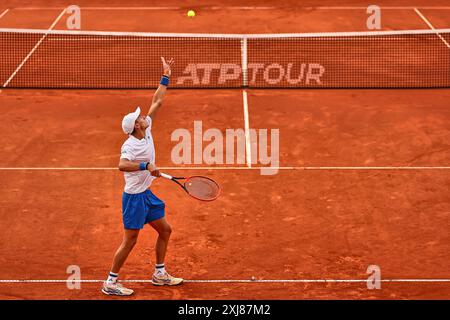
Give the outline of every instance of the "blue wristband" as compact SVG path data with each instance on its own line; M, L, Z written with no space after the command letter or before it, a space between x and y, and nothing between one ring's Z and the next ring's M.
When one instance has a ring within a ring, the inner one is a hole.
M142 170L147 170L147 168L148 162L141 162L139 165L139 169Z
M161 79L160 82L161 85L168 86L169 84L169 77L164 75Z

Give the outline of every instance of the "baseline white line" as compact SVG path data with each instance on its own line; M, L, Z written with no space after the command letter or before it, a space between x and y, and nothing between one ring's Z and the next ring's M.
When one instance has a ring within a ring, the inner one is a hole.
M174 10L183 9L180 7L90 7L80 6L81 11L86 10ZM18 7L13 9L16 10L59 10L64 9L65 11L65 8L61 7Z
M381 9L396 10L411 10L415 8L424 9L433 9L446 10L450 10L450 6L434 6L436 7L430 6L415 7L411 6L380 6ZM366 10L368 6L322 6L320 7L303 7L306 9L310 9L329 10Z
M220 282L247 282L254 283L252 282L269 283L359 283L365 283L369 280L359 279L286 279L264 280L253 279L249 280L185 280L186 282L199 283L207 283L211 282L215 283ZM450 282L450 279L380 279L380 282Z
M417 14L430 28L431 29L435 31L437 36L441 39L446 46L450 49L450 45L435 28L427 18L416 8L414 8L414 10Z
M184 9L188 10L188 7L176 7L172 6L158 7L154 6L142 7L90 7L80 6L81 10L179 10ZM218 6L211 7L203 7L198 10L206 9L207 10L222 10L226 9L235 10L264 10L277 9L277 7L268 7L260 6L262 7L254 6L242 6L230 7L226 6L222 7ZM58 10L62 9L62 7L18 7L14 10Z
M187 279L183 282L192 283L367 283L368 279L265 279L261 280L257 279L207 279L189 280ZM49 280L27 279L13 279L9 280L0 280L0 283L93 283L104 282L105 280ZM380 282L416 283L445 283L450 282L450 279L442 278L444 279L380 279ZM119 280L119 282L136 283L150 283L151 280L146 279L144 280Z
M247 167L251 168L252 166L251 142L250 135L249 115L248 106L248 99L246 90L243 90L243 101L244 117L245 133L246 153L246 161Z
M358 167L331 166L327 167L318 167L294 166L272 167L254 166L250 167L244 166L223 166L209 167L205 166L201 167L197 166L184 166L186 167L177 166L175 167L159 167L160 170L259 170L265 168L270 168L278 170L337 170L335 171L344 170L359 170L363 171L368 170L450 170L450 166L421 166L407 167L403 166L365 167L364 166ZM98 171L107 170L118 170L118 167L0 167L0 171L24 171L28 170L33 171L33 170L70 171L91 171L100 170Z
M9 10L10 9L6 9L3 13L0 14L0 20L5 14L6 16L6 14Z
M260 10L267 10L274 9L272 10L281 9L280 7L270 7L246 6L240 6L232 7L226 6L222 7L218 6L215 6L211 7L205 7L205 9L218 10Z
M45 33L30 52L28 54L20 64L3 85L3 88L6 88L7 86L31 56L40 45L46 37L47 37L48 33ZM64 9L52 24L48 30L46 31L51 31L66 12L66 9Z
M282 7L284 6L276 7L260 7L256 6L252 7L247 6L235 7L224 7L215 6L211 7L202 7L202 9L210 9L214 10L225 9L248 10L269 10L285 9L290 10L301 9L305 9L309 10L313 9L322 10L366 10L368 6L331 6L309 7ZM187 9L189 8L177 7L157 7L153 6L143 7L89 7L81 6L80 8L83 10L174 10ZM380 6L381 9L394 10L411 10L415 8L424 9L446 10L450 10L450 6L415 6L417 7L409 6ZM61 7L17 7L13 10L59 10L64 9Z
M81 6L81 10L156 10L154 11L161 10L177 10L184 9L181 7L168 6L162 7L85 7Z

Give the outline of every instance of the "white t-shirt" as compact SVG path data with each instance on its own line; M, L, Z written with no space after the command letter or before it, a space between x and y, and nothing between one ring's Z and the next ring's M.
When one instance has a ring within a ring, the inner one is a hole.
M121 148L121 159L127 159L131 161L148 162L155 164L155 153L154 144L151 132L152 120L148 115L145 120L149 123L149 127L145 131L145 137L140 140L131 135L129 137L123 144ZM124 172L125 184L124 192L131 194L135 194L143 192L148 189L155 177L151 175L148 170L141 170L143 171Z

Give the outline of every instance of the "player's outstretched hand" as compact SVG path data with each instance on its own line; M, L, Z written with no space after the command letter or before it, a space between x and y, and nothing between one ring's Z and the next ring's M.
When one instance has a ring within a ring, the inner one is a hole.
M161 57L161 60L163 64L164 75L170 77L171 73L171 68L174 63L174 62L173 58L170 58L170 59L166 61L167 60L163 57Z

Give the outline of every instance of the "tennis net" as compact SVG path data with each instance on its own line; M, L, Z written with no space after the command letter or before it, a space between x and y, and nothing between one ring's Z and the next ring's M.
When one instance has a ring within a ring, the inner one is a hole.
M182 88L346 88L427 88L450 87L450 29L370 32L299 34L237 35L215 34L171 34L116 32L41 30L31 29L0 29L0 85L4 88L153 88L157 86L162 72L160 57L174 58L175 62L172 74L171 87Z

